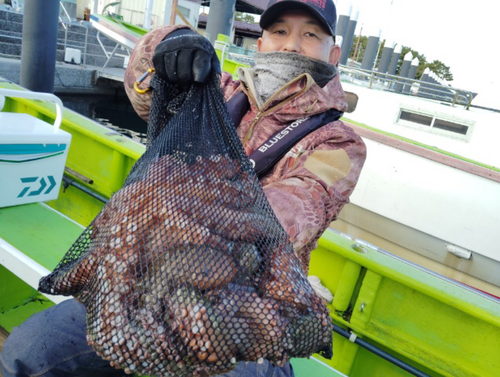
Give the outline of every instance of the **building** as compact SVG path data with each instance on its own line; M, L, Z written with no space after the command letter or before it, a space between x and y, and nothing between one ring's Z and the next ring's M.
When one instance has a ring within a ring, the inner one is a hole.
M142 27L144 26L145 12L148 0L121 0L117 5L107 7L107 11L114 13L123 17L123 21ZM201 0L178 0L177 7L182 16L176 15L174 24L185 24L183 17L194 29L198 23L201 4ZM150 29L160 26L170 24L173 0L154 0L152 3L152 11ZM81 11L82 15L80 17L77 10L77 18L83 18L83 9L88 8L94 13L101 14L106 6L111 3L116 3L116 0L68 0L63 2L76 3L76 8Z
M257 47L257 39L261 36L262 30L258 24L249 23L240 21L234 21L233 24L232 32L230 36L230 41L236 46L246 49L255 51ZM208 18L208 15L202 13L199 18L198 26L197 29L200 34L204 35Z
M72 17L82 19L85 8L90 9L91 13L102 14L103 11L119 15L124 21L144 28L145 11L148 4L152 4L151 21L149 27L151 29L164 25L170 24L173 0L122 0L118 2L114 0L63 0L62 2ZM233 45L232 52L248 54L257 49L257 40L260 36L262 31L259 25L240 21L233 21L230 38ZM200 34L205 35L208 18L208 14L200 14L202 0L177 0L177 11L174 24L187 24L200 32ZM236 0L235 11L261 15L269 0ZM209 0L203 0L203 6L210 6Z

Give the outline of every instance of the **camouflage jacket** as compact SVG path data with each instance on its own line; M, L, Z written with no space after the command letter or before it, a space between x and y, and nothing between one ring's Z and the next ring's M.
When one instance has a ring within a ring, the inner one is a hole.
M366 157L366 148L361 138L341 120L326 124L303 138L268 172L260 179L263 189L274 211L293 242L295 250L307 274L309 267L310 253L316 247L318 239L332 221L336 220L340 211L347 202L357 182ZM332 108L342 111L347 110L347 101L337 76L324 87L318 86L308 74L301 75L277 91L259 110L252 91L239 81L235 81L230 74L223 72L222 79L222 87L227 101L238 91L244 91L250 101L250 108L237 127L237 133L240 137L248 154L253 152L273 135L297 119L320 113ZM170 32L182 26L164 26L150 32L141 38L133 52L125 76L124 86L132 104L140 116L147 120L151 95L138 95L133 88L134 82L148 69L152 67L152 57L157 44ZM141 86L148 86L147 80Z

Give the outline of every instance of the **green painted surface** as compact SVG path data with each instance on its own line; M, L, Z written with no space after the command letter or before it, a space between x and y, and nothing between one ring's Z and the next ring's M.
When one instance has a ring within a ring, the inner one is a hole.
M340 283L336 292L334 299L332 303L332 307L337 311L343 311L347 310L351 300L354 291L358 281L361 270L361 266L358 264L350 261L346 261L341 273L340 278Z
M339 311L329 304L332 319L335 323L354 332L360 337L432 376L494 376L500 367L500 361L497 356L500 348L500 302L492 298L383 252L364 246L364 253L353 248L355 242L328 229L320 240L318 247L312 254L310 273L319 277L325 285L332 287L334 296L341 285L335 280L343 274L347 262L359 264L362 271L347 310ZM372 371L378 371L376 376L406 376L401 370L367 352L353 349L348 340L334 336L334 357L324 362L351 376L365 376Z
M126 22L118 19L116 17L99 15L93 15L101 19L103 19L114 24L121 29L130 33L135 36L140 37L144 35L149 31L143 28Z
M389 376L394 377L410 377L412 374L385 360L365 349L361 347L358 347L358 351L349 375L351 377L385 377ZM420 365L420 370L429 373L429 371L425 371Z
M345 375L327 366L323 365L321 361L319 361L313 357L314 358L306 359L300 358L292 359L291 362L296 377L340 377Z
M327 229L320 239L318 245L318 250L322 255L319 263L331 266L330 259L335 261L341 258L348 259L359 264L363 267L422 293L476 317L481 320L488 322L495 326L500 327L500 302L465 286L444 277L405 261L389 253L378 252L374 249L366 247L367 253L356 252L353 248L355 242L331 229ZM337 273L335 268L328 273Z
M112 24L116 27L136 37L140 38L149 31L139 26L130 24L130 23L120 20L116 17L112 16L105 16L101 14L95 14L91 16L98 18L100 23L105 24L108 22Z
M16 276L4 267L5 266L0 265L0 313L3 313L15 307L19 306L36 297L37 293L34 289L19 279L16 279ZM16 295L11 293L16 292Z
M237 81L238 75L237 71L239 67L247 68L250 67L249 65L242 63L226 58L222 54L222 50L215 48L216 53L218 58L221 63L222 70L231 74ZM219 34L217 40L222 42L229 43L229 37L223 34ZM227 51L224 53L227 54Z
M50 270L54 268L69 248L83 231L82 227L69 220L50 208L38 203L2 208L0 208L0 237L12 245L43 266Z
M19 325L32 315L54 305L54 304L34 289L20 279L0 264L0 326L11 333L12 328Z
M91 184L67 174L81 184L104 197L109 198L121 188L128 173L137 160L145 152L145 146L108 128L103 126L68 109L64 109L61 128L72 135L66 166L92 181ZM103 207L102 203L71 187L64 191L61 187L59 200L47 202L51 206L84 226L88 225ZM18 98L6 98L5 106L2 111L11 112L26 113L52 124L55 118L55 107L50 103ZM20 86L2 81L0 86L7 89L22 90Z
M363 253L353 247L354 241L328 229L319 241L318 247L312 254L310 273L319 277L334 295L338 294L342 304L337 307L328 304L333 321L344 328L348 328L364 339L433 376L495 376L500 367L497 355L500 344L500 302L385 253L366 247ZM67 165L95 181L89 188L108 197L120 188L129 170L144 150L144 146L135 143L74 113L65 113L64 128L74 136ZM49 269L53 268L82 231L76 224L39 204L20 206L0 209L0 236ZM334 333L334 354L332 360L317 358L348 376L407 376L403 371ZM4 268L0 268L0 324L8 329L26 319L30 314L50 305L34 290L28 287ZM70 187L57 200L48 204L86 226L102 207L100 203ZM26 112L51 122L54 110L35 101L8 100L4 110ZM301 377L313 367L302 360L294 360ZM321 373L329 370L323 367Z

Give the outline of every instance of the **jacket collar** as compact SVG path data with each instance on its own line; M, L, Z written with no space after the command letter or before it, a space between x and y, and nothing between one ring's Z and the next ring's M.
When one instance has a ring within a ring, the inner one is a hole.
M340 84L339 75L337 75L333 78L322 88L314 82L314 80L309 74L305 73L290 81L282 87L263 104L262 108L258 108L255 98L255 88L253 84L253 79L246 69L239 68L238 73L242 82L241 88L248 96L251 107L255 110L259 112L264 116L271 113L287 118L294 119L299 115L303 116L321 113L333 108L343 112L347 111L347 102L345 94Z

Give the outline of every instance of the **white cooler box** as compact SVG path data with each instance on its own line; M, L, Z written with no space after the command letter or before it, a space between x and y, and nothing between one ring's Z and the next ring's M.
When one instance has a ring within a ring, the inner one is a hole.
M55 96L50 94L0 89L0 96L19 97L48 100L55 102L57 114L54 125L49 124L30 115L18 113L0 112L0 207L52 200L58 197L67 156L72 136L59 128L62 118L62 102Z

